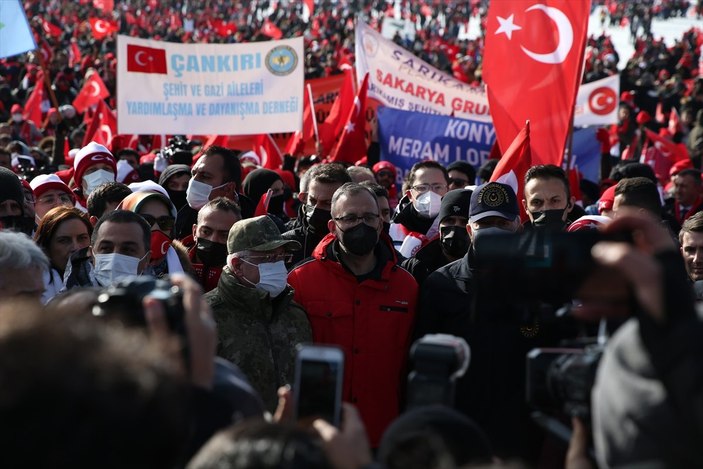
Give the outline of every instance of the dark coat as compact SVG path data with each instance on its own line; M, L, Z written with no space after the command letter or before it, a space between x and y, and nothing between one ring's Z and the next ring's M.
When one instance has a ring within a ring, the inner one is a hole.
M303 249L292 253L293 256L290 267L294 266L303 260L311 256L315 248L324 237L328 234L327 232L319 234L315 232L308 223L303 209L305 205L301 205L298 210L298 214L297 218L286 223L287 232L282 233L282 239L299 241Z
M440 239L436 238L423 247L412 257L403 261L400 265L410 272L421 287L429 275L441 267L445 266L450 262L445 255L441 248Z

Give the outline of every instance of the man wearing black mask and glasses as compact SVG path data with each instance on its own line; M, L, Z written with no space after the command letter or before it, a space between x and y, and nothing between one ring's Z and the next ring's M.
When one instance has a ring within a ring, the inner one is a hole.
M400 390L410 343L411 330L415 315L418 287L412 276L397 265L397 258L390 239L383 231L378 202L373 192L360 184L348 183L339 188L332 197L331 210L332 219L328 222L329 233L314 250L312 258L300 264L289 273L288 282L295 290L294 298L306 311L312 327L314 342L339 345L346 356L343 400L357 405L369 434L372 446L377 446L384 430L400 411Z
M554 231L564 231L569 223L569 216L575 205L575 199L571 196L568 178L562 169L553 165L538 165L530 168L525 175L524 198L522 202L529 219L529 227Z
M301 180L298 198L302 203L298 212L298 217L286 224L287 231L282 234L284 239L297 241L302 245L302 249L294 253L291 266L310 256L317 245L329 232L328 223L331 218L330 210L332 197L336 190L344 184L352 181L344 166L333 163L315 165L304 174Z

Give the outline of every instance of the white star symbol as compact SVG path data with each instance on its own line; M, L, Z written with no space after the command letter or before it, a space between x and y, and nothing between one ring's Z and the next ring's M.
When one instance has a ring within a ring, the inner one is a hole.
M496 35L502 33L506 34L509 40L511 40L513 31L519 30L523 29L518 25L514 24L514 15L511 14L507 19L498 16L497 19L500 24L499 28L495 32Z
M354 131L355 129L355 124L352 122L348 122L346 126L345 127L345 131L346 133L350 133Z

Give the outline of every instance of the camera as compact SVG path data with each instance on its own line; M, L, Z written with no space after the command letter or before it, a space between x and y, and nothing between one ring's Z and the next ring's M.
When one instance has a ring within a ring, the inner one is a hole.
M169 139L168 145L162 149L162 154L170 164L182 164L191 165L193 156L192 150L197 146L201 145L201 142L189 140L184 135L177 135Z
M565 414L571 417L577 417L585 421L590 421L591 397L591 392L595 382L597 368L604 349L603 344L593 343L582 348L537 348L530 351L527 356L527 363L526 398L529 405L536 410L544 413L555 414Z
M408 409L437 404L454 407L455 386L457 379L464 375L470 363L470 347L463 338L444 334L431 334L423 337L414 342L410 351L410 358L413 364L413 369L410 373L408 379L407 405Z
M183 296L181 290L165 278L157 279L144 276L130 276L119 281L104 290L99 294L97 302L92 311L94 317L115 318L127 326L146 327L146 320L142 306L143 299L148 296L161 302L164 308L166 320L171 331L185 338L186 332L184 319Z

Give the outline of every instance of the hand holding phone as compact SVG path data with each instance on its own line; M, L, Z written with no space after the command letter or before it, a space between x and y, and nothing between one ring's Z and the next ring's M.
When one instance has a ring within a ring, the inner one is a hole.
M344 367L344 356L342 350L337 347L309 345L303 345L298 348L296 360L295 382L293 392L295 400L295 415L297 420L304 425L311 425L314 420L322 419L337 427L340 427L341 415L341 402Z

